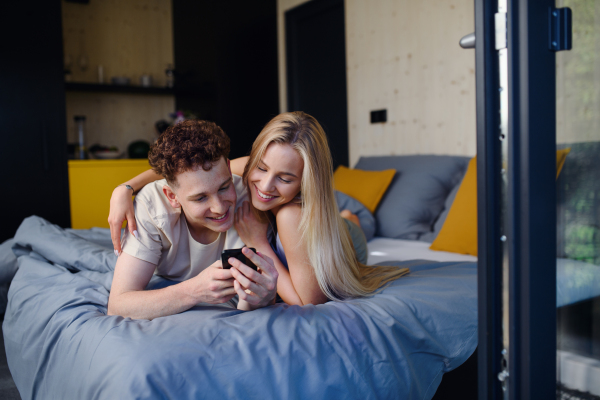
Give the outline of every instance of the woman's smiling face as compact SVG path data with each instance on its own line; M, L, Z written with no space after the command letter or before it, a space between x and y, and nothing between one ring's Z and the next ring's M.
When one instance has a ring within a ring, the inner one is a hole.
M251 171L248 177L249 187L253 206L259 210L264 211L275 211L281 206L291 201L299 194L301 186L302 174L304 163L297 151L287 144L283 144L271 143L267 148L262 158L255 169Z

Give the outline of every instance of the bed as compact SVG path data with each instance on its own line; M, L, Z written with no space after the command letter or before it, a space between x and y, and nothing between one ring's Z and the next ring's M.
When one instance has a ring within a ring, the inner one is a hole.
M38 217L30 217L24 221L13 239L12 248L18 262L18 269L12 281L3 327L7 357L12 375L23 398L314 398L324 399L347 398L363 399L390 398L423 399L432 398L444 374L462 364L475 351L477 334L476 317L476 265L471 262L434 262L422 260L402 261L393 264L411 268L411 274L393 283L371 298L300 307L280 304L252 312L243 312L224 306L199 306L180 314L148 321L105 315L115 257L112 251L84 232L63 230ZM156 288L170 283L154 276L148 288Z
M432 399L451 395L466 399L476 397L476 355L477 339L476 256L429 249L442 230L465 178L470 160L466 157L421 155L417 156L363 157L355 167L368 171L391 169L397 171L374 213L349 195L336 192L338 207L357 213L369 245L368 263L409 267L412 273L396 281L371 298L301 307L279 304L251 312L243 312L224 305L201 305L178 315L144 321L105 315L115 260L108 229L75 230L62 229L38 217L27 218L12 239L0 245L0 301L10 285L3 327L7 357L13 378L23 398L255 398L374 399L379 398ZM600 266L574 259L565 253L557 260L557 306L561 309L596 299L600 294ZM147 289L162 287L171 283L154 276Z
M302 307L279 304L251 312L242 312L225 305L200 305L181 314L144 321L105 315L115 260L107 229L78 230L62 229L38 217L27 218L11 240L0 246L0 282L11 282L3 327L8 364L22 398L252 398L377 399L382 398L433 399L445 375L473 357L477 344L476 256L430 250L429 246L438 233L466 170L469 158L445 156L364 157L356 167L371 170L392 168L397 171L375 214L368 211L360 202L342 193L336 193L339 209L349 209L358 215L369 244L369 263L409 267L412 272L369 298ZM171 283L154 276L147 289L162 287ZM476 373L470 369L471 386L475 385Z

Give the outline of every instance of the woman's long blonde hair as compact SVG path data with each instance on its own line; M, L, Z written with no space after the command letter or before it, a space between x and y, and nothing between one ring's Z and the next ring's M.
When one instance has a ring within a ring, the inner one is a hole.
M304 162L301 184L301 220L299 228L320 288L329 299L338 300L369 295L387 283L407 273L409 269L383 266L371 267L358 262L348 229L340 214L334 197L333 180L333 165L325 133L315 118L303 112L287 112L274 117L260 133L254 143L243 176L244 183L250 191L248 179L250 172L256 169L269 144L274 143L291 145L298 153ZM260 211L253 209L260 215Z

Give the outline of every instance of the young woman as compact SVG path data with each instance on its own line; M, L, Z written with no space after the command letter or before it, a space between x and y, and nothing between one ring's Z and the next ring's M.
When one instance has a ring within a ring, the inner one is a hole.
M348 227L340 215L334 198L332 161L325 134L319 123L311 116L302 112L290 112L281 114L271 120L260 133L253 145L250 156L231 161L232 174L243 173L243 178L251 199L251 204L246 203L235 215L235 225L240 237L247 246L256 248L259 252L272 258L279 273L277 289L279 295L287 304L320 304L329 300L340 300L370 295L386 283L407 273L408 269L381 266L371 267L358 262ZM129 211L131 201L114 194L111 200L111 230L118 230ZM144 173L128 183L139 188L154 178L151 174ZM269 226L273 236L268 238Z

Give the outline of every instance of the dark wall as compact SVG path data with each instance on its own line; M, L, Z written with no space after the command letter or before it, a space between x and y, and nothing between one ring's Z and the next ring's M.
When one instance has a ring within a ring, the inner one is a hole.
M194 111L199 118L212 120L222 127L232 140L231 158L247 155L254 140L264 125L273 117L279 113L277 65L277 20L275 0L248 1L240 0L216 1L173 0L174 51L176 72L176 109Z
M344 0L321 0L307 2L285 12L286 28L288 103L289 110L304 111L317 119L327 135L335 169L338 165L348 166L349 154L348 140L346 74L345 17Z
M0 198L3 214L0 226L0 242L13 236L21 221L26 217L35 214L64 227L70 226L66 138L65 103L62 51L61 0L50 0L34 3L18 1L0 2L0 37L3 59L0 66L0 167L3 177L3 192Z

